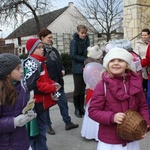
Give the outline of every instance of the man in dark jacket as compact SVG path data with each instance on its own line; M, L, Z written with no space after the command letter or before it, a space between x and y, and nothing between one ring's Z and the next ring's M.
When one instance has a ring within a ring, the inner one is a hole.
M58 94L58 98L57 103L60 109L61 117L62 115L63 120L65 123L66 124L65 129L68 130L75 128L77 128L79 125L71 122L71 117L69 116L68 109L68 101L66 95L64 91L64 84L63 77L65 74L65 70L62 64L60 56L57 49L53 47L52 46L52 32L49 30L45 28L44 28L39 32L39 36L42 41L44 45L45 55L47 58L46 64L48 71L49 75L51 78L52 79L61 85L61 87ZM48 115L48 127L49 125L48 133L51 134L55 134L55 132L51 126L52 123L51 122L49 114Z

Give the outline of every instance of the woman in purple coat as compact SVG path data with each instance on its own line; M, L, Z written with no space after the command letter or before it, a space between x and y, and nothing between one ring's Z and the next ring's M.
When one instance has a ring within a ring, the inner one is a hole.
M129 141L121 139L117 134L117 124L121 124L125 117L125 113L128 109L132 109L140 113L142 117L146 120L148 125L149 125L148 107L146 101L142 86L142 79L140 74L133 72L130 68L130 64L133 58L133 56L123 48L112 48L105 56L103 62L103 66L107 69L102 74L102 79L97 85L94 91L89 108L89 117L96 121L100 124L99 128L98 135L99 140L97 150L105 149L106 150L125 150L123 149L132 150L140 150L138 141ZM142 137L140 138L144 138L146 136L146 132Z
M28 100L26 91L24 89L21 85L21 83L22 75L23 71L21 67L21 63L20 59L16 55L8 53L5 53L0 55L0 150L10 150L8 149L15 150L28 150L29 148L29 141L26 129L25 124L31 120L36 116L34 112L31 110L28 111L27 114L22 114L22 110L26 105Z

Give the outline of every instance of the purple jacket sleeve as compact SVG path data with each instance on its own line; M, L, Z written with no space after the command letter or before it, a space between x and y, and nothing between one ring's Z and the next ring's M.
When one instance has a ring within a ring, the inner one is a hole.
M14 125L14 117L1 117L0 115L0 134L2 134L8 132L13 132L15 130Z

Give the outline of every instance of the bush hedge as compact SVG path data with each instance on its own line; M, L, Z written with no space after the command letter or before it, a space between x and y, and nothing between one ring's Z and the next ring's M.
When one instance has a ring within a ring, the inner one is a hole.
M61 56L62 62L65 68L66 74L71 74L72 72L71 67L72 69L72 62L68 53L62 53Z

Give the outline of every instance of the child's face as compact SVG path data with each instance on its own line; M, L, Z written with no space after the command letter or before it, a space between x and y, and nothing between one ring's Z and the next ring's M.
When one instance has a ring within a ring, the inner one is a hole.
M115 76L117 75L118 76L123 76L125 72L125 70L126 70L128 66L126 62L124 60L120 59L114 59L110 61L108 65L108 68L109 72Z
M39 43L35 49L33 53L34 54L41 56L44 56L44 52L43 45L42 43Z
M21 81L23 73L23 70L21 64L19 64L10 74L9 76L12 81Z
M53 40L52 34L48 34L47 36L41 38L43 43L50 45L52 45L52 41L53 43L52 38Z
M81 29L78 33L79 37L79 38L84 39L85 39L85 38L87 34L87 32L86 31Z

